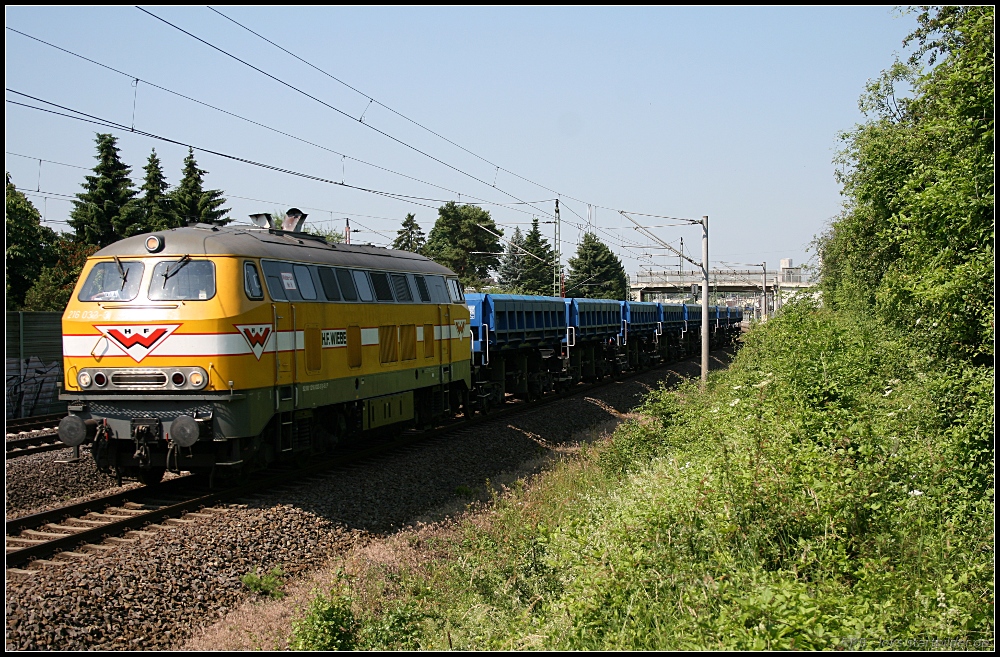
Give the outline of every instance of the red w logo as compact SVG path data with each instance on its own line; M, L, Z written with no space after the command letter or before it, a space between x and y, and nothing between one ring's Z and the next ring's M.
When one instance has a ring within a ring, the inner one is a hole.
M175 332L180 325L176 324L170 325L133 325L95 326L107 339L111 346L120 348L127 355L137 362L142 360L152 351L158 348L168 340L169 336Z
M252 348L265 345L268 337L270 334L270 327L256 328L247 327L242 330L251 347Z
M107 330L107 334L118 342L127 350L138 344L148 350L162 337L167 333L166 329L159 328L146 335L136 332L133 333L131 329L125 329L124 333L116 329Z
M269 338L273 332L271 324L256 324L252 325L234 325L246 341L255 357L259 360L261 357L267 345Z

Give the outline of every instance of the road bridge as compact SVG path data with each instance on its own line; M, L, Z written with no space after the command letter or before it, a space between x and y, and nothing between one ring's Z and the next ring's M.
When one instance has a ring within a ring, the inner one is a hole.
M817 293L815 282L810 281L808 275L804 274L801 267L793 267L791 259L784 259L778 269L720 269L710 270L709 278L710 286L709 302L714 305L742 306L756 317L760 317L762 302L766 304L767 314L771 314L786 300L796 293ZM657 271L649 270L637 272L631 280L630 287L633 299L644 301L689 302L693 300L693 286L700 300L702 276L701 270L673 270Z

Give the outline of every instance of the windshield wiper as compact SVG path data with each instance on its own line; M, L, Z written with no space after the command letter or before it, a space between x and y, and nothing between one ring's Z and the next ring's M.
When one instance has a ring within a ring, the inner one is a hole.
M189 254L186 254L163 273L163 283L162 287L165 288L166 280L177 273L191 258Z
M120 290L123 290L125 285L127 281L127 270L123 266L118 256L117 255L113 256L116 263L122 282Z

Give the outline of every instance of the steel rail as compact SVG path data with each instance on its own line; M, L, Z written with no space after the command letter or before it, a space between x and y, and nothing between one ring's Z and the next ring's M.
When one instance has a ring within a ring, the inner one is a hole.
M86 529L24 547L7 546L6 563L8 568L19 566L86 543L91 543L219 502L259 493L268 489L291 483L299 483L304 478L378 456L385 456L400 449L492 423L609 385L629 380L639 375L691 359L685 358L585 384L578 384L565 391L547 395L530 402L507 404L485 414L480 413L469 419L456 419L446 424L422 431L410 430L397 438L345 452L304 467L275 472L271 470L264 471L252 481L226 489L208 492L197 490L193 496L173 504L157 505L152 502L143 504L142 499L154 500L165 495L185 494L185 487L205 481L203 477L183 477L151 486L147 486L9 520L6 524L6 537L16 539L18 533L70 518L76 518L129 502L157 507Z
M5 430L6 434L16 434L20 432L33 430L53 428L58 425L60 420L66 416L66 412L54 414L35 416L24 418L19 418L9 419L5 421Z

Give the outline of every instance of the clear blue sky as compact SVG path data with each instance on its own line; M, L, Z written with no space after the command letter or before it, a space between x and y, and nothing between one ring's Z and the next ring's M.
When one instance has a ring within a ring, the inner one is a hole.
M395 8L224 8L223 12L370 96L500 166L563 194L563 219L581 225L589 204L659 215L710 218L712 262L806 261L806 246L841 206L833 166L838 134L862 120L856 103L866 81L890 65L916 19L888 8ZM295 60L204 7L150 8L153 12L355 117L344 117L131 7L70 8L6 7L6 25L128 73L331 149L439 186L448 191L370 167L274 133L150 87L6 31L6 87L130 126L143 130L191 144L362 187L434 199L482 198L499 203L546 200L534 206L484 205L509 234L517 224L552 211L554 193L500 171L394 115L360 95ZM361 232L354 239L384 244L408 211L429 231L437 214L434 208L263 170L203 153L196 155L209 187L225 190L237 222L251 213L301 207L318 223L341 228L346 215ZM7 104L5 151L85 167L93 166L94 133L107 129ZM621 245L650 245L613 209L596 209L597 233L622 257L628 271L678 265L658 251ZM18 187L69 196L78 192L86 171L48 163L33 160L6 154L5 165ZM137 179L153 146L163 161L169 182L177 183L185 148L118 130L120 151ZM69 201L30 196L54 227L68 230ZM665 242L680 239L700 257L700 230L673 227L653 229ZM402 146L357 122L362 113L367 123L484 181L486 185ZM575 250L579 230L568 222L563 227L564 260Z

